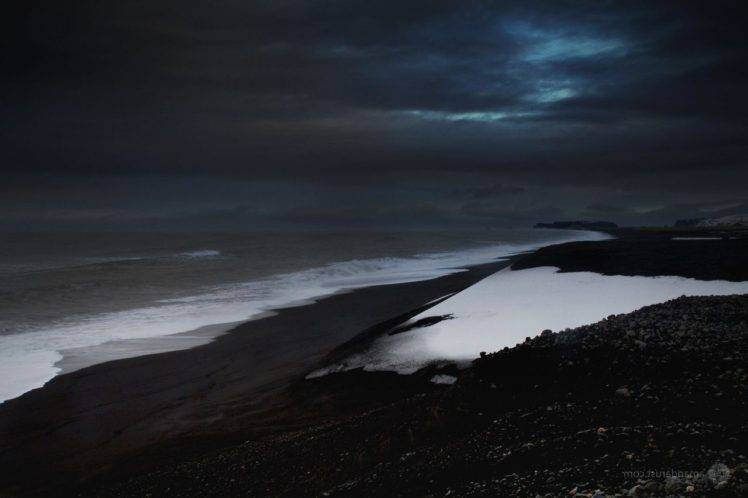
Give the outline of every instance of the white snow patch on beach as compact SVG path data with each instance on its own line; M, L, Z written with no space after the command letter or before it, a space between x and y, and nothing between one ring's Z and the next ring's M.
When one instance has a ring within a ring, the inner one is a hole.
M450 315L452 319L378 339L366 353L353 356L343 363L314 372L309 378L339 371L362 367L370 371L390 370L408 375L429 364L447 361L462 363L475 359L482 351L491 352L523 342L527 336L535 336L545 329L557 331L593 323L613 314L628 313L647 305L659 303L684 295L724 295L748 293L748 282L705 281L673 276L650 277L628 276L607 276L590 272L560 272L553 266L514 271L507 269L496 273L409 320L408 324L428 317Z
M424 306L436 303L440 301L442 301L455 294L454 292L453 292L437 298L427 302L427 303L424 304Z

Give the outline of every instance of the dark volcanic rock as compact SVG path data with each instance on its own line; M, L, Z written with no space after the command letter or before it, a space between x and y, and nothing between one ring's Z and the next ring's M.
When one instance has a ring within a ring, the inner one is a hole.
M672 241L671 236L715 236L716 232L683 233L675 232L670 236L663 236L662 232L631 231L612 231L619 238L596 242L574 242L545 247L518 260L511 268L520 269L542 266L558 267L562 271L589 271L610 275L636 275L645 276L674 275L705 280L722 279L736 281L748 281L748 234L734 231L726 240L698 240Z
M421 392L353 415L321 420L304 430L239 445L108 487L89 490L98 494L124 496L280 495L285 496L596 496L747 496L748 482L746 401L748 336L748 296L682 298L624 315L612 316L596 324L558 333L545 333L514 348L486 355L460 374L456 385ZM373 383L389 381L387 376L353 371L308 383L323 392L326 383L364 374Z

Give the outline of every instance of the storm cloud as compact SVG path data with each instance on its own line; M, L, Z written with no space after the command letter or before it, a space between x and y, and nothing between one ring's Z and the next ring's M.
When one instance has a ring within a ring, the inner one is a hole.
M151 219L200 226L217 219L232 220L233 226L280 223L529 223L542 217L603 216L631 223L661 223L667 217L689 216L726 203L745 204L748 149L748 37L736 2L601 2L303 1L206 2L161 0L105 2L85 0L68 5L44 0L12 3L5 14L0 147L4 181L0 191L0 227L22 228L52 224L127 226Z

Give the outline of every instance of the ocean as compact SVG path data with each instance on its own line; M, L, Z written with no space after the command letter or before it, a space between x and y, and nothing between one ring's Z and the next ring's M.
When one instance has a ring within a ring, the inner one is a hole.
M0 240L0 401L11 399L45 383L57 374L102 361L200 345L233 325L278 308L304 303L332 293L374 285L401 283L439 277L469 266L560 241L596 238L599 234L572 231L499 229L474 231L341 232L323 231L200 234L177 233L5 233Z

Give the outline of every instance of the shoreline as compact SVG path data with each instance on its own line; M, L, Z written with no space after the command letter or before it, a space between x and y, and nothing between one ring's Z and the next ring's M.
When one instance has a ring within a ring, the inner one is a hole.
M191 495L235 495L342 496L361 495L490 496L743 496L748 488L748 465L745 460L745 393L747 377L741 367L748 356L748 295L715 297L682 297L569 330L543 333L516 346L483 356L465 370L428 368L406 377L389 372L348 371L295 384L293 392L297 413L274 412L268 415L302 422L276 435L236 440L227 448L174 462L163 462L154 472L113 483L105 480L90 484L84 494L122 496L176 492ZM580 249L595 249L595 255L581 260L587 265L602 267L612 260L620 262L622 271L664 272L648 266L648 260L665 261L657 255L639 251L637 236L620 243L590 243ZM713 240L682 247L681 242L665 243L682 273L697 271ZM716 274L739 275L748 268L748 238L742 237L732 260L722 260L708 268ZM546 256L563 262L562 272L581 262L565 257L570 243L548 248ZM450 382L437 386L430 381L435 375ZM535 252L518 259L526 266ZM680 469L673 478L664 469Z
M245 323L204 346L186 350L113 361L57 377L44 387L0 406L0 464L9 471L0 483L0 491L25 493L35 489L77 489L82 485L107 487L112 482L247 441L261 442L331 420L338 420L422 393L438 392L441 388L428 382L434 374L462 376L454 367L430 367L408 377L389 372L367 373L356 371L307 382L303 377L328 359L344 356L393 326L401 323L449 294L463 289L513 263L526 264L539 250L431 280L363 288L322 299L312 305L279 310L275 316ZM633 253L628 265L633 268L643 254L636 251L639 236L613 233L623 242L575 242L555 244L544 250L550 254L564 254L566 247L627 248ZM683 268L697 267L705 244L715 245L715 241L670 242L690 264ZM736 267L748 267L741 253ZM597 262L612 259L598 253ZM711 268L716 272L724 270L725 264ZM734 243L745 247L746 239ZM661 243L665 240L647 233Z
M208 315L193 316L185 322L182 315L171 316L169 310L161 312L157 301L153 306L117 312L103 312L92 316L78 324L70 322L68 334L78 338L66 346L65 335L54 337L57 347L46 347L44 336L35 337L33 333L10 335L5 365L19 364L18 368L0 369L5 381L0 387L0 404L44 385L57 376L101 363L151 354L188 349L209 343L244 323L266 317L275 310L312 304L328 296L370 286L404 283L430 279L456 272L472 265L486 263L511 256L519 252L534 250L550 243L562 243L571 240L584 240L597 237L596 232L570 231L556 236L551 242L503 243L465 247L454 251L413 254L399 259L411 265L376 266L370 272L354 273L351 279L344 275L336 280L322 280L322 285L302 287L299 292L282 293L267 302L251 300L230 303L223 306L223 314L212 308ZM324 266L305 269L295 272L268 277L265 281L317 272L324 279L325 268L348 264L348 261L334 261ZM199 291L196 296L210 296L213 291ZM151 318L151 322L137 319L138 313ZM84 333L78 336L77 326L84 327ZM120 328L120 323L131 324ZM128 314L137 316L134 321ZM376 258L366 261L377 262Z
M199 441L198 448L220 447L228 437L248 429L252 418L264 410L272 410L289 401L284 391L305 375L327 355L365 331L373 329L397 316L405 315L445 295L459 291L511 263L514 257L473 267L430 280L368 287L328 295L311 304L275 310L271 316L243 323L208 343L194 348L109 361L54 377L45 386L0 404L0 463L7 471L0 478L0 491L66 486L75 487L83 480L99 474L137 471L162 459L161 451L171 452L173 442ZM269 426L259 432L270 432L283 429ZM154 457L145 456L154 447Z

